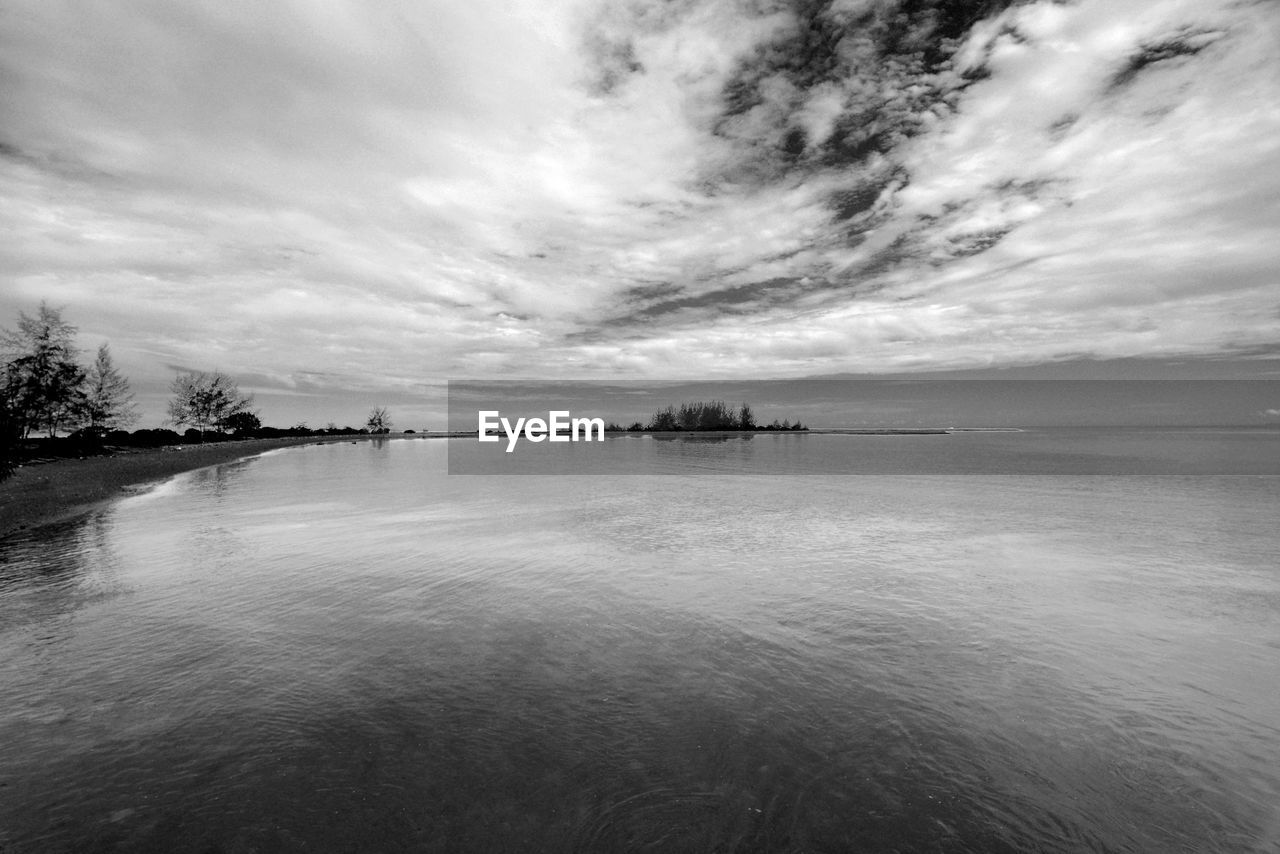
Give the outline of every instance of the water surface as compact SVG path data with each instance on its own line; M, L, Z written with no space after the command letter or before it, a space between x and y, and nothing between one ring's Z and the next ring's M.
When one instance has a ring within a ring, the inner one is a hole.
M443 440L297 448L185 475L83 520L14 540L0 549L0 849L11 851L850 851L1271 851L1280 837L1280 577L1276 564L1280 478L1248 476L810 476L450 477ZM735 450L681 451L721 472Z

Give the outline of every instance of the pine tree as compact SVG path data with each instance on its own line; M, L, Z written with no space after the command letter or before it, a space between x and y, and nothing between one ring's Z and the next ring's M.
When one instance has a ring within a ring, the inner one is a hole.
M139 416L128 382L114 366L107 343L103 343L98 350L96 360L89 370L85 390L85 401L82 414L87 427L98 433L125 427L137 421Z
M1 380L6 405L24 437L34 428L45 428L52 438L60 428L74 420L84 403L85 372L75 361L78 353L72 342L77 329L62 319L60 309L51 308L43 301L35 318L21 312L17 330L3 332L3 347L7 359Z

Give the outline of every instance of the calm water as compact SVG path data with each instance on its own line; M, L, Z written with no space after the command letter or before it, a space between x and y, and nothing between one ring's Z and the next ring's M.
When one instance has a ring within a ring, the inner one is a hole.
M0 851L146 851L1274 851L1280 839L1280 478L1251 476L449 477L443 440L302 447L186 475L87 519L0 547ZM741 444L681 447L685 466L729 470ZM785 451L809 471L823 468L797 436Z

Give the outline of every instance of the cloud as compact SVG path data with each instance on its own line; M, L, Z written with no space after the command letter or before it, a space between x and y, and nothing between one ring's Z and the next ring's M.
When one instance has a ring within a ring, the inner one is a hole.
M255 376L254 386L332 395L370 387L401 392L444 377L493 375L749 376L1019 364L1081 358L1238 355L1277 347L1280 206L1280 79L1273 53L1280 26L1275 4L1154 0L1131 3L680 0L420 4L280 3L266 7L137 0L108 7L18 0L0 22L0 234L0 326L43 299L63 305L90 344L105 338L134 382L159 389L172 362Z

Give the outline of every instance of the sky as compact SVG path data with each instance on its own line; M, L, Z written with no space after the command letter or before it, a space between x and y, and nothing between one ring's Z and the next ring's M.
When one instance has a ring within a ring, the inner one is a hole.
M389 405L398 427L426 427L443 415L447 379L744 379L863 375L989 376L1059 367L1065 376L1089 376L1111 364L1124 376L1280 378L1280 2L1276 0L1036 0L476 0L445 2L122 0L110 3L7 0L0 7L0 328L47 301L76 326L87 358L105 340L143 405L143 426L158 426L175 371L223 370L254 394L265 423L359 424L373 405ZM1280 399L1258 410L1280 421Z

